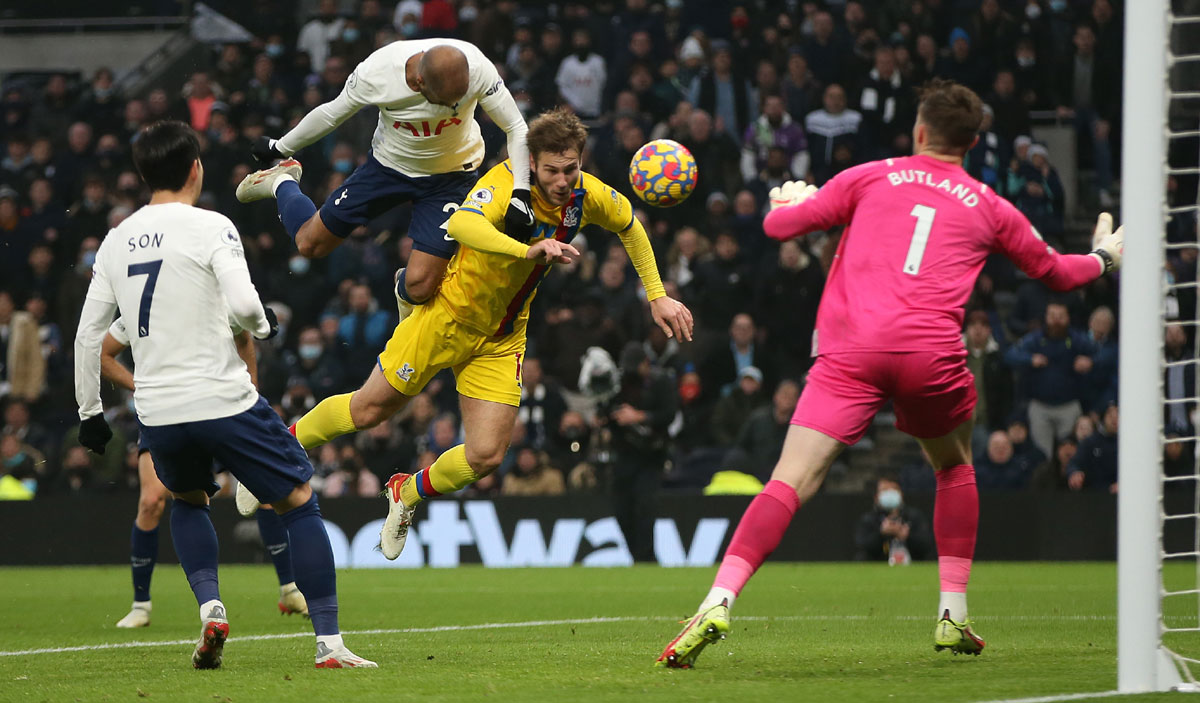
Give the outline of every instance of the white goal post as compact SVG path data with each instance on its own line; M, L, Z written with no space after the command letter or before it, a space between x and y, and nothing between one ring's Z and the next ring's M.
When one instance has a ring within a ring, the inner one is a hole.
M1194 244L1168 246L1166 238L1167 205L1168 149L1173 140L1195 135L1171 132L1168 119L1171 100L1192 96L1170 91L1169 70L1174 61L1198 60L1185 54L1200 51L1200 46L1184 51L1170 44L1173 26L1200 21L1200 17L1173 17L1169 0L1139 0L1125 4L1125 30L1121 217L1127 234L1124 262L1120 277L1120 424L1118 526L1118 690L1122 692L1157 691L1192 688L1191 660L1171 651L1164 642L1164 634L1200 631L1200 623L1193 619L1183 627L1168 627L1163 604L1169 598L1200 598L1200 589L1168 590L1163 579L1165 562L1200 559L1200 542L1194 551L1169 554L1163 548L1164 524L1174 520L1188 521L1200 536L1198 513L1166 514L1163 499L1165 481L1181 480L1192 490L1200 488L1197 474L1169 480L1163 473L1163 445L1165 293L1171 288L1163 274L1168 250ZM1177 175L1196 172L1190 168L1180 170Z

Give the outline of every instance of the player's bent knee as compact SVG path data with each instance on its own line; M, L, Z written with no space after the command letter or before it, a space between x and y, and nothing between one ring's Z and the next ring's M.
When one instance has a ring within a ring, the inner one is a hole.
M273 502L270 507L277 513L281 515L291 510L304 505L310 500L313 494L309 483L303 483L295 486L291 493L283 499Z
M481 478L494 472L502 464L507 447L498 448L489 448L483 451L473 451L468 446L466 453L467 462L473 472Z
M142 521L147 521L156 523L160 521L165 508L165 496L158 495L151 497L140 497L138 505L138 519Z

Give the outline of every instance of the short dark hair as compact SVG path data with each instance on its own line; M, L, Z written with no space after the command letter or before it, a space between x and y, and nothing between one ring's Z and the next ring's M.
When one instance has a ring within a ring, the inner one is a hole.
M539 154L547 152L561 155L574 147L582 156L587 138L587 129L577 115L563 108L556 109L542 113L528 125L527 142L530 153L536 159Z
M135 165L143 180L152 191L177 191L182 189L186 183L193 163L199 159L200 151L198 136L191 127L181 121L159 121L142 128L133 143L132 154Z
M976 138L983 119L982 101L971 89L952 81L934 78L922 87L918 109L918 118L929 129L930 145L962 154L970 149Z

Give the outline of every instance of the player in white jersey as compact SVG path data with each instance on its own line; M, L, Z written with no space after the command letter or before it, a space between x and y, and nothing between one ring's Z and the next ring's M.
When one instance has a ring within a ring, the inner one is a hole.
M138 455L139 500L131 537L130 560L134 597L130 612L115 624L119 628L137 628L150 626L152 607L150 588L158 553L159 539L158 529L170 492L158 478L148 449L139 442ZM256 517L263 543L273 562L280 585L278 608L282 614L309 614L303 597L295 583L286 529L277 513L267 507L260 507L256 501L250 514ZM101 376L115 385L131 392L135 390L134 374L116 358L130 346L129 338L122 317L113 322L104 338L101 354ZM257 362L252 337L233 322L234 340L238 356L246 365L253 383L257 384Z
M112 435L102 412L99 390L102 341L116 312L127 322L134 361L134 398L142 444L150 451L157 475L175 498L170 526L175 549L199 605L203 631L191 659L196 668L219 668L230 627L217 580L217 537L209 516L209 497L218 489L212 475L214 460L226 467L254 494L273 506L287 528L297 585L306 598L317 638L317 668L376 667L347 650L338 631L336 585L333 556L316 499L308 483L313 471L306 454L252 383L248 369L236 353L229 318L259 339L269 338L279 331L272 312L262 306L248 271L239 234L226 216L194 207L204 181L197 134L182 122L158 122L142 129L133 143L133 161L152 192L151 202L110 231L98 251L75 342L76 397L80 408L79 443L101 454Z
M446 221L467 195L484 157L484 143L474 113L478 104L507 135L508 154L514 164L528 163L527 125L493 63L473 44L452 39L398 41L378 49L355 68L338 97L312 110L292 130L278 140L261 138L253 153L262 164L286 158L276 166L248 175L237 189L237 198L244 203L275 196L282 223L304 257L327 256L355 229L403 202L414 202L410 232L414 247L406 267L397 273L396 294L402 320L414 306L432 298L457 247L446 228ZM298 188L301 164L290 156L328 134L357 111L371 105L379 108L379 121L372 140L370 156L328 198L320 210ZM527 168L514 172L514 187L505 218L505 233L525 243L535 228Z

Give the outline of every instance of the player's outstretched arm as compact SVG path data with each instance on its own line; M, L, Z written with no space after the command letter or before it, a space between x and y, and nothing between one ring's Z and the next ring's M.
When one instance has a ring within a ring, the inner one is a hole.
M660 278L652 247L641 221L633 216L627 228L618 235L643 284L655 323L661 328L668 338L691 341L694 325L692 314L685 305L667 296ZM618 207L618 212L624 211Z
M512 165L513 179L513 188L505 215L504 230L507 235L521 242L528 242L535 228L535 220L530 191L530 156L526 141L528 129L521 113L509 91L493 68L492 73L487 79L488 88L480 99L479 104L497 126L506 133L508 154Z
M650 301L650 307L653 320L663 331L666 336L670 338L692 341L694 322L692 314L684 304L668 296L664 295Z
M477 251L506 255L515 258L526 258L531 247L510 237L499 230L490 217L471 210L459 209L447 220L447 231L450 237L462 244ZM495 217L497 223L500 218L498 213Z
M854 201L853 190L859 169L851 169L841 173L819 189L802 181L790 181L772 189L769 194L770 210L763 223L764 231L771 238L782 241L834 226L847 223L852 212Z
M557 263L570 263L573 256L579 256L579 251L568 243L552 239L543 239L528 248L525 258L532 260L541 265L549 265Z
M1061 254L1046 244L1033 226L1012 206L1004 203L1000 214L1001 220L998 242L1001 249L1022 271L1057 291L1068 291L1091 282L1103 275L1119 268L1123 254L1123 227L1113 231L1111 214L1103 213L1099 216L1093 237L1093 251L1089 254Z
M291 156L301 149L318 141L335 129L367 104L361 91L350 85L351 81L358 81L353 73L342 92L332 100L316 107L303 117L300 122L282 137L276 140L265 136L260 137L252 147L252 155L262 165L269 166L275 161Z

